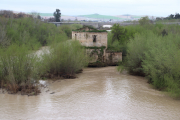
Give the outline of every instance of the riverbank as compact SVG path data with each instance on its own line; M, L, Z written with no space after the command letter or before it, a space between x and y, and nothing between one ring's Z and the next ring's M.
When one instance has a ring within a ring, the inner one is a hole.
M105 67L101 68L85 68L82 73L78 74L76 79L61 79L54 81L49 80L45 81L41 81L48 87L41 89L41 94L37 96L27 96L4 94L0 94L0 118L7 119L77 119L81 120L86 119L97 119L101 120L108 119L145 119L152 120L157 119L170 120L168 119L179 120L180 118L180 102L171 98L163 92L153 89L144 77L132 76L125 73L121 73L117 72L116 67Z

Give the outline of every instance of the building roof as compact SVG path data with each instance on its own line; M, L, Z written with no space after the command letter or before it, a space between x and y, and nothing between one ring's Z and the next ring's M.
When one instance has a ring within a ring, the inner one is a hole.
M83 27L75 30L71 30L73 31L82 32L108 32L105 30L99 30L91 26L83 25Z

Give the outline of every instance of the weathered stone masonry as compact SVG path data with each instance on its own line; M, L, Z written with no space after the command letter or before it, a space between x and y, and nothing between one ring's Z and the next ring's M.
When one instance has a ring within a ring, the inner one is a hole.
M110 52L106 52L107 46L107 37L108 33L106 31L102 31L86 26L83 27L83 28L73 31L72 32L72 39L74 40L78 40L81 44L81 45L89 48L91 48L86 51L90 52L94 52L92 51L95 50L95 48L92 47L97 47L96 49L96 51L98 47L99 48L101 48L101 49L98 49L99 50L92 56L94 56L94 60L91 61L94 62L98 60L99 60L98 57L98 53L102 52L101 51L102 48L103 47L106 47L103 50L102 61L100 62L105 62L109 64L111 64L115 63L119 61L122 61L122 53L120 52L115 52L117 53L113 52L109 53Z

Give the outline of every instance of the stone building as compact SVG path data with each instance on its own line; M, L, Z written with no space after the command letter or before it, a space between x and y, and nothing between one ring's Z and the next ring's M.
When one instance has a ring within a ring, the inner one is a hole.
M105 30L98 30L90 26L82 26L84 27L73 31L72 32L72 40L78 40L81 44L81 45L86 47L87 48L87 52L89 52L94 58L91 62L101 61L102 62L106 63L110 65L114 65L112 64L119 62L117 61L122 61L122 52L113 52L107 51L107 46L108 41L107 39L108 32Z
M79 40L82 45L87 47L91 47L95 46L98 47L105 46L107 49L107 33L108 35L107 31L104 31L98 30L89 26L84 26L83 28L75 30L76 31L72 31L72 39L75 40Z

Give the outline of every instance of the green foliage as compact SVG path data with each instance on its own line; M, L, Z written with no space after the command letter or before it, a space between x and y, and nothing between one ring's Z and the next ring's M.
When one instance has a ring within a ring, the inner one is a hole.
M170 92L171 92L173 96L180 96L180 79L179 81L180 75L180 68L179 64L180 56L179 58L180 52L179 46L180 44L180 40L179 42L180 36L170 34L170 35L163 37L154 37L154 39L150 41L154 43L153 44L149 42L149 43L147 44L152 46L148 48L148 51L145 51L145 57L142 64L143 69L146 74L152 81L154 86L159 89L165 89Z
M108 32L108 46L107 50L110 51L123 52L123 56L127 55L126 54L127 46L127 44L130 38L133 38L135 33L137 32L137 27L136 30L134 26L130 26L122 27L124 26L119 26L119 24L114 24L112 28L112 31L110 32Z
M2 34L0 36L0 46L7 46L11 44L16 44L20 45L24 44L28 46L31 46L32 49L36 49L40 47L40 46L44 46L50 44L55 40L57 40L57 38L61 38L62 37L68 39L66 36L67 35L66 31L62 31L59 27L57 27L52 24L45 23L37 19L33 18L28 18L12 19L0 18L0 30Z
M41 76L43 73L50 72L54 73L54 72L58 73L62 72L65 74L74 74L80 69L87 65L88 56L86 56L84 49L78 44L80 43L65 41L69 39L68 36L71 32L72 29L80 28L82 25L69 25L68 30L62 26L63 27L57 27L52 24L45 23L37 19L33 18L8 19L5 18L0 18L0 77L0 87L4 87L14 93L18 92L19 90L23 90L26 94L26 89L28 94L30 93L37 94L38 90L37 82L37 78ZM52 45L52 48L50 49L51 53L47 54L47 53L43 56L36 57L36 53L31 50L36 50L40 47L46 45Z
M56 9L56 10L53 15L54 15L54 16L56 20L56 22L60 22L60 20L61 14L59 9Z
M12 87L10 88L16 89L15 87L16 85L21 86L23 86L31 84L35 82L36 80L38 71L37 70L37 59L36 55L32 54L31 55L28 47L24 45L20 47L17 45L12 45L7 48L1 48L0 51L0 84L2 81L10 86Z
M70 29L75 30L73 29L78 29L82 28L82 25L80 24L72 24L71 26L72 28Z
M39 30L40 24L38 27L36 23L35 25L32 18L22 18L20 19L16 19L12 20L12 19L10 20L6 19L7 23L6 25L5 23L5 28L6 36L10 41L11 45L12 43L16 43L20 45L24 44L28 44L32 46L33 48L36 43L36 45L38 44L40 45L41 40L44 41L44 40L39 34L37 31ZM39 22L41 21L37 21L35 22ZM43 45L43 42L42 43Z
M150 41L152 37L153 38L154 35L153 34L151 31L147 31L145 32L141 33L143 34L137 34L139 33L136 34L134 39L130 39L130 40L127 46L128 48L127 62L126 65L128 69L131 74L142 75L144 75L142 67L142 61L144 58L144 51L147 51L148 48L147 43L149 39ZM149 32L151 32L150 34L146 34Z
M166 22L175 21L173 22L177 21L176 22L180 20L180 14L178 13L174 14L176 15L172 14L171 14L167 17L162 19L158 18L155 19L158 21L168 21Z
M180 36L176 33L178 33L180 29L179 25L178 27L174 25L166 25L158 24L153 26L148 30L144 29L147 27L142 27L141 29L142 31L137 32L134 36L134 38L131 38L127 45L128 48L127 59L125 66L128 71L133 74L147 76L149 80L156 88L161 90L165 90L171 93L172 96L180 97L180 66L179 62L180 58L180 48L179 50L180 40L179 42ZM163 33L164 29L169 33L163 36Z
M111 29L113 31L111 31L113 35L112 38L112 44L115 40L119 40L117 41L121 44L124 44L125 40L127 40L126 37L127 37L126 32L127 34L127 30L123 27L118 24L114 24Z
M61 30L66 34L68 38L71 38L72 36L72 27L69 25L62 25L58 28Z
M139 24L143 26L148 25L152 24L151 23L148 17L148 16L144 17L143 16L140 20L139 18Z
M92 26L83 25L81 28L76 29L72 29L72 31L86 32L108 32L105 30L99 30L95 28ZM86 31L82 28L86 28L87 26L89 30L87 31Z
M106 46L97 47L95 46L93 47L84 47L87 49L93 49L90 54L90 58L91 57L95 54L99 55L98 56L98 60L96 61L103 62L103 58L104 50L106 47Z
M62 25L59 27L57 28L60 30L64 32L69 39L73 38L72 37L72 30L81 28L83 26L79 24L73 24L71 25Z
M61 42L57 44L52 45L49 51L49 53L46 52L42 57L42 63L45 63L43 64L42 65L42 70L46 70L43 72L46 73L48 72L57 75L74 75L77 71L81 69L85 66L87 65L88 61L88 57L85 53L85 50L83 49L78 41L67 41L65 42Z

